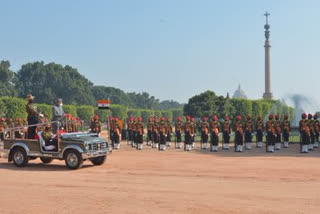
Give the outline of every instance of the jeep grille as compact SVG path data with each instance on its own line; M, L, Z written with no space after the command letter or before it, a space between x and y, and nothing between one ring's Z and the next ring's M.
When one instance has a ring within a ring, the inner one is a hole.
M106 148L106 143L104 142L100 142L102 143L95 143L89 144L89 150L94 151L105 150Z

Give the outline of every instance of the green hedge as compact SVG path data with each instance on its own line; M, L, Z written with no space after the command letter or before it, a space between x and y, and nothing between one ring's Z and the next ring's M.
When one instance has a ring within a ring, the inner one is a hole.
M126 106L118 105L111 105L111 108L112 116L117 117L122 120L126 119L128 112L128 110Z
M63 109L65 113L71 114L73 117L77 117L78 116L77 113L77 107L73 105L63 105Z
M23 118L27 117L26 108L26 104L27 104L26 100L18 98L12 97L1 97L0 100L0 112L1 116L14 119L19 118Z
M141 117L141 113L140 109L129 109L127 112L127 116L129 117L133 116L134 117Z
M106 109L98 109L97 106L94 110L94 114L99 116L100 120L102 121L106 121L109 116L111 115L111 111Z
M38 112L43 114L46 115L49 120L53 119L52 118L53 110L52 108L54 107L46 104L37 104L36 103L37 109Z
M83 105L84 106L79 106L76 108L77 114L80 119L85 121L87 122L91 121L90 120L94 115L94 110L93 106Z

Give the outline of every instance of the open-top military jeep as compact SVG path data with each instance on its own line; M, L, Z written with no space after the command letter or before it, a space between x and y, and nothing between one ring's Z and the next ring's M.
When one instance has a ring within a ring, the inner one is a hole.
M106 160L109 147L105 139L101 138L96 134L80 132L75 133L68 133L62 134L56 137L54 149L48 150L46 144L41 137L39 139L7 138L3 139L3 151L4 157L7 157L9 162L13 161L16 167L23 167L27 165L29 160L33 160L39 157L43 163L50 163L54 159L64 160L68 168L73 169L77 169L82 167L83 161L90 160L95 165L102 165Z

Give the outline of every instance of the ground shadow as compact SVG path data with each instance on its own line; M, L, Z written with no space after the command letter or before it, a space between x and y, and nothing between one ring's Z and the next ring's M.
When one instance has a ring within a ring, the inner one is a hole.
M0 163L0 170L4 170L23 171L66 171L70 170L66 165L62 164L58 164L52 163L54 164L34 163L30 162L26 167L17 167L11 162L3 162L5 163ZM89 168L95 166L88 163L87 164L82 166L82 168Z

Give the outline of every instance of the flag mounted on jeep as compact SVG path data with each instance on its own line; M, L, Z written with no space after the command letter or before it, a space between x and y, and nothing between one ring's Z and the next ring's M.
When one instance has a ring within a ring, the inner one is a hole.
M99 109L109 109L110 107L110 103L112 103L108 100L97 100L98 108Z

